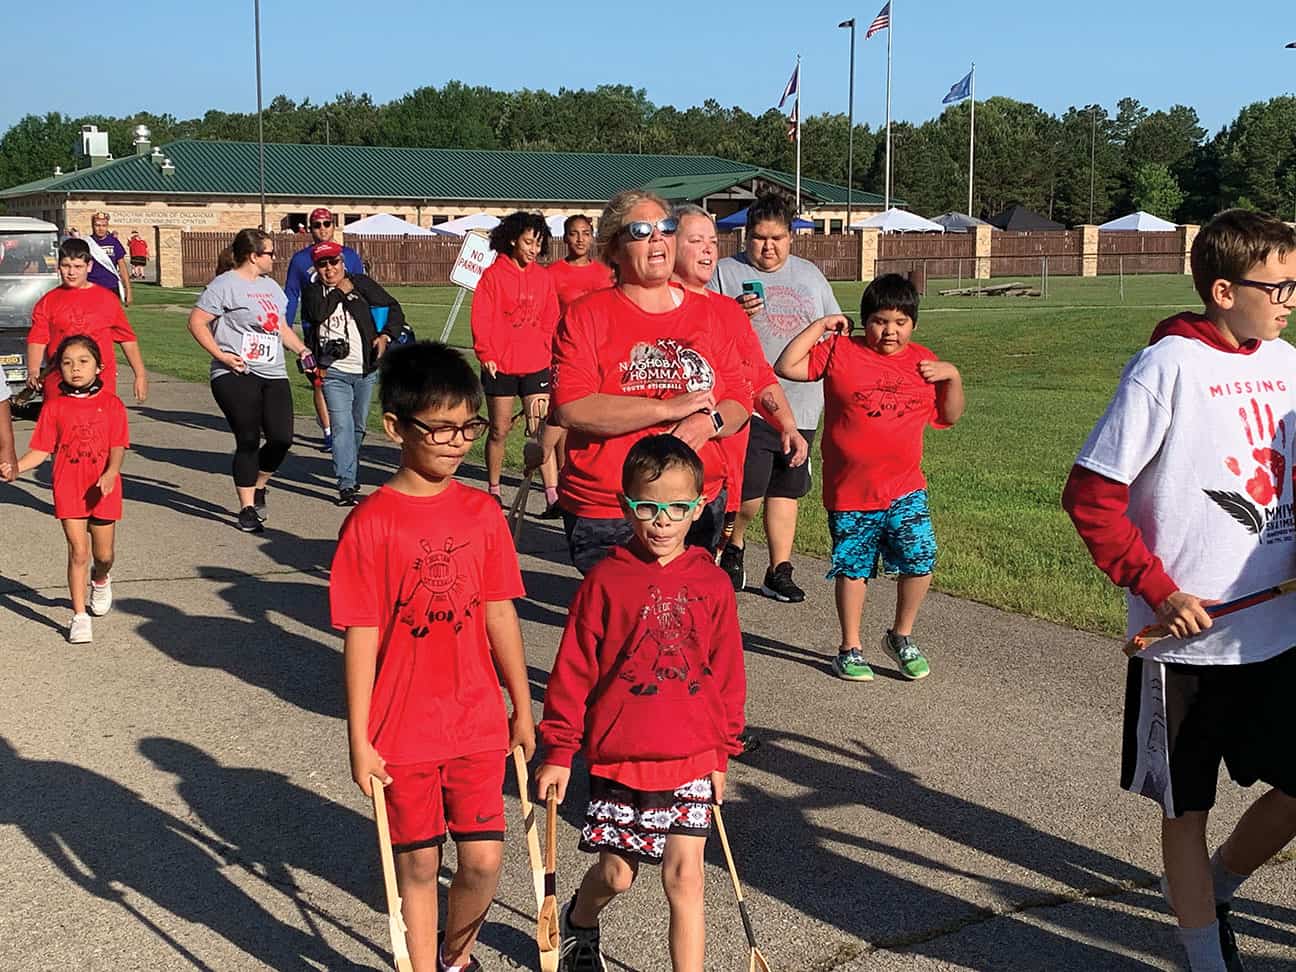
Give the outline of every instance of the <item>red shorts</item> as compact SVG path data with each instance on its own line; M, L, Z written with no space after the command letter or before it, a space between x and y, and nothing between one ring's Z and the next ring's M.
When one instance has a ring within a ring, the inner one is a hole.
M385 767L392 780L385 791L393 849L398 852L442 845L448 831L455 840L503 840L505 830L503 789L506 755L504 751L488 751L459 757L440 763L420 763Z

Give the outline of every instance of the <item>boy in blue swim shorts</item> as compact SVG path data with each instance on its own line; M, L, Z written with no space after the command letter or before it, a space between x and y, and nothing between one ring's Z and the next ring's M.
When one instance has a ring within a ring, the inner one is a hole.
M795 381L824 381L823 494L833 544L831 569L842 638L832 669L843 680L870 681L874 675L861 650L860 627L869 579L876 576L879 556L899 574L894 625L882 636L882 649L896 659L904 676L914 681L929 674L929 664L911 636L918 611L930 587L937 549L927 502L926 481L921 466L924 431L928 425L947 429L962 416L965 402L958 368L910 340L918 319L918 293L910 282L896 273L873 280L861 297L862 334L852 333L852 323L842 315L830 315L814 322L788 345L774 366L777 375Z

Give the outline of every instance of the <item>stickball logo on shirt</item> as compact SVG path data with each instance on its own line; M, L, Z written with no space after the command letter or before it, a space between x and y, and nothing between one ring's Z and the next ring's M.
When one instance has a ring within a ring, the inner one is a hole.
M1245 529L1266 544L1290 541L1296 537L1296 520L1293 515L1293 494L1296 490L1296 469L1292 469L1293 481L1289 489L1287 425L1285 418L1275 421L1271 405L1262 406L1252 397L1249 404L1238 407L1239 433L1237 454L1224 457L1224 465L1239 488L1228 490L1204 489L1208 497Z
M653 343L639 342L631 348L629 360L620 363L622 391L628 393L659 390L691 392L709 390L715 385L715 371L701 353L672 339L659 339Z
M690 696L701 690L701 677L710 675L711 671L704 662L696 628L688 606L702 598L690 596L687 587L682 588L673 596L666 596L653 584L649 589L648 598L639 613L642 633L638 640L622 651L625 665L619 677L632 683L630 691L633 695L654 696L664 684L677 683L685 687Z
M909 388L898 378L879 378L872 387L853 393L852 398L857 405L865 409L867 416L875 418L900 418L912 411L923 407L924 401Z
M468 546L468 541L456 544L449 536L439 548L427 539L419 540L423 553L415 559L402 580L396 603L400 622L410 626L413 637L422 638L430 632L432 623L450 624L457 634L479 604L479 595L466 596L466 580L454 554Z
M776 335L792 337L804 330L808 324L817 318L815 302L813 297L809 292L797 287L782 285L768 285L766 289L765 307L760 316L768 329Z

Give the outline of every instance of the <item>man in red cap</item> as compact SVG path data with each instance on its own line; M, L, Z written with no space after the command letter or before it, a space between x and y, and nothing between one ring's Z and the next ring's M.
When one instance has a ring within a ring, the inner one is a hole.
M305 285L315 280L316 275L312 258L312 249L315 244L333 241L336 221L328 208L319 207L311 211L309 218L309 227L312 243L295 253L290 262L285 281L284 289L287 300L286 316L289 327L294 324L302 290ZM331 424L322 391L318 383L314 383L314 402L318 420L324 436L323 451L332 451ZM362 274L364 270L363 262L356 251L343 245L341 250L346 271L351 274ZM312 343L310 335L306 333L306 325L303 320L303 337L308 346Z

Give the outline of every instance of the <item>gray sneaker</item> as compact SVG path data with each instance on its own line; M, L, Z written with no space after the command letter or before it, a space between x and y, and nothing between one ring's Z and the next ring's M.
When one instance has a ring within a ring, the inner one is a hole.
M560 911L560 947L559 972L607 972L607 967L600 949L600 928L585 929L572 926L569 920L569 913L575 901L575 896Z

